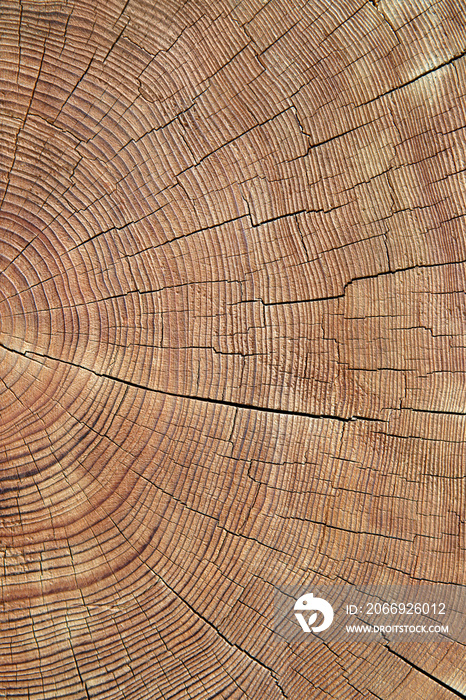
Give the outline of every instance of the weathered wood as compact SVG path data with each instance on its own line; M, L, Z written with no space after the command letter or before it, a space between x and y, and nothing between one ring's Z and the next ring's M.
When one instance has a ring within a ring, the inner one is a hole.
M431 699L465 697L464 646L454 632L441 646L386 639L348 644L342 633L292 644L274 631L274 590L325 582L375 586L429 582L464 584L466 374L465 359L465 132L466 6L461 2L327 0L112 1L42 2L4 0L0 6L1 45L0 250L0 321L2 506L0 540L2 587L0 697L38 699L311 698Z

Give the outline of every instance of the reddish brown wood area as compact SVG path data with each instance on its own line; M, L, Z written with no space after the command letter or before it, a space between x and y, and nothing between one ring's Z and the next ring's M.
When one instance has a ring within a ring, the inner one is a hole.
M465 696L464 646L454 629L443 642L418 645L395 636L348 642L343 629L290 642L274 628L274 589L318 584L417 585L423 582L465 584L466 252L466 4L449 0L269 0L94 0L58 1L2 0L0 7L0 357L1 563L0 698L94 700L325 700L445 700Z

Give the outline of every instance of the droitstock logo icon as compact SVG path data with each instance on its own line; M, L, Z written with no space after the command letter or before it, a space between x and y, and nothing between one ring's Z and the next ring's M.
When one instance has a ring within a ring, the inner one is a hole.
M332 623L334 617L333 608L327 601L322 598L315 598L311 592L298 598L294 606L295 615L303 631L307 633L313 632L319 633L329 628ZM316 621L318 617L318 611L322 614L323 620L319 626L312 626ZM311 613L307 621L302 613L303 611Z

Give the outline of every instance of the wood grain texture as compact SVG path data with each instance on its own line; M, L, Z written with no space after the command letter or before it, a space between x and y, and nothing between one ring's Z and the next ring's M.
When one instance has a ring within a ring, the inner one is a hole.
M0 698L39 700L326 699L441 700L465 696L464 645L454 639L440 648L426 642L421 653L405 642L347 644L342 637L291 645L273 631L273 588L309 584L316 578L352 584L465 583L466 273L466 108L466 4L449 0L332 0L218 0L2 1L0 5L0 353L1 565Z

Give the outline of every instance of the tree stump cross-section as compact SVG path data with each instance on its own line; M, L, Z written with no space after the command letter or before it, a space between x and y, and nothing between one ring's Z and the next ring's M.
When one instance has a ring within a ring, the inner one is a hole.
M466 696L464 655L466 374L466 199L466 3L420 0L289 0L2 0L0 7L0 583L0 698L38 700L263 700L445 700ZM355 599L343 598L343 591L369 591L375 601L407 590L428 606L427 617L437 625L440 599L424 597L426 588L454 592L442 603L457 615L441 634L348 633L340 618ZM327 631L306 633L294 619L295 598L331 590L335 619Z

